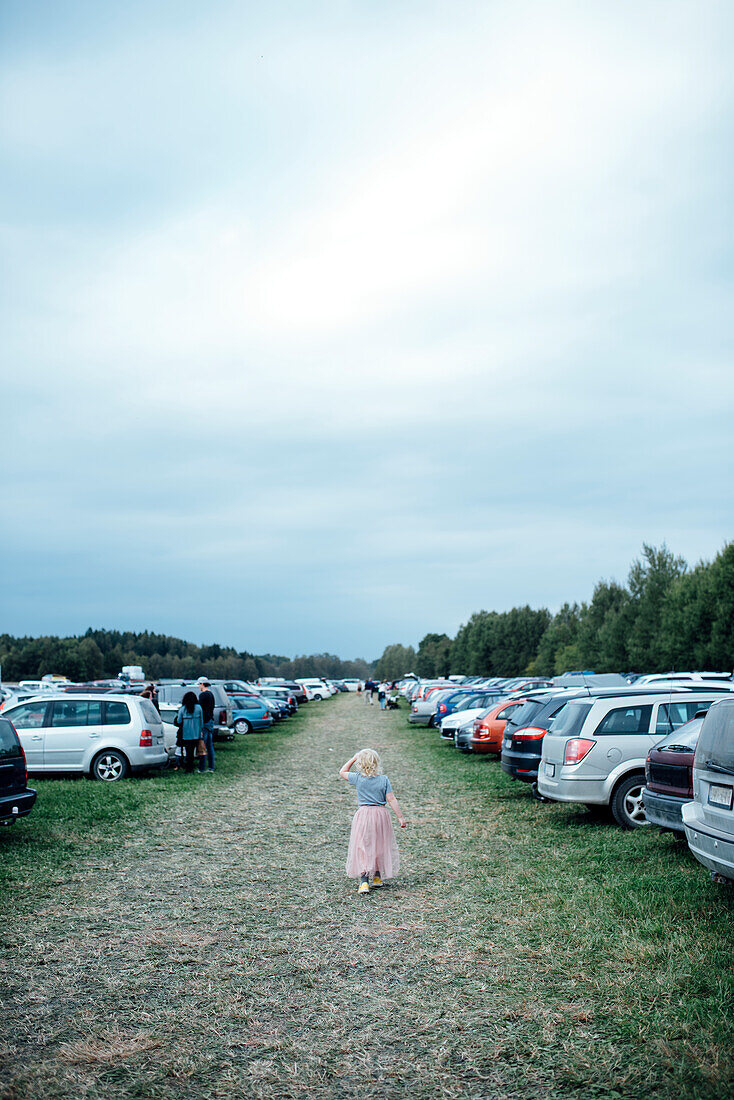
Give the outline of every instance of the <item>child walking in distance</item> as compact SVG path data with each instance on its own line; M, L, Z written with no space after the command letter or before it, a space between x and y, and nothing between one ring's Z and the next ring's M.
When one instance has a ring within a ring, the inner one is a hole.
M390 804L402 828L407 825L387 776L380 774L380 757L373 749L363 749L348 760L340 770L340 776L356 788L358 807L352 822L346 867L348 877L360 879L358 894L368 894L371 880L372 887L382 887L384 879L392 878L399 870L400 860L391 817L386 803ZM349 770L356 764L356 772Z

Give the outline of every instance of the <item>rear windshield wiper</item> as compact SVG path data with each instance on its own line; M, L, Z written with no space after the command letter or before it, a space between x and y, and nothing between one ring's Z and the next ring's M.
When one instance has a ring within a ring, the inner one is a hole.
M713 771L732 776L734 776L734 769L719 765L710 760L705 762L705 766L709 769Z

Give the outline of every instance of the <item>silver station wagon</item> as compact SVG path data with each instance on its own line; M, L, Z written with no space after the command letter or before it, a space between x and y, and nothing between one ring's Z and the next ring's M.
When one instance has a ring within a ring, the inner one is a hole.
M609 806L615 819L624 828L634 828L647 824L642 797L645 781L645 764L648 751L666 735L725 693L718 686L678 687L603 692L591 698L569 701L556 718L545 736L537 783L538 793L551 800L584 804L588 807Z
M13 723L25 753L28 771L35 773L81 773L102 781L118 781L133 772L165 765L168 760L161 718L151 701L132 695L74 693L40 696L3 711L3 716Z

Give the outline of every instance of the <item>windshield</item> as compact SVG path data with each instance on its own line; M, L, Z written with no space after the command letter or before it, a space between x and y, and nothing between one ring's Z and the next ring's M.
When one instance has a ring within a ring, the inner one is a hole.
M727 769L734 769L734 703L727 700L713 705L703 722L696 750L695 763L696 768L705 768L709 762Z
M575 737L580 731L585 719L593 704L590 700L581 702L569 702L565 704L555 717L551 726L551 734L569 737Z

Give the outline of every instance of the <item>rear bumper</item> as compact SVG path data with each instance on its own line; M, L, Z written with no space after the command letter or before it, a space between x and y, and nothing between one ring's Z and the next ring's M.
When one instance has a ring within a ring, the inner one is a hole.
M469 741L473 751L478 754L493 754L497 755L501 750L501 745L489 738L477 738L470 736Z
M428 726L433 718L432 714L425 715L421 714L414 714L412 713L408 715L408 722L413 725Z
M690 849L695 858L710 870L734 881L734 837L715 831L708 825L703 823L701 808L694 800L686 803L682 811L686 838Z
M527 782L533 782L537 777L541 757L540 753L522 753L502 748L501 761L502 770L509 774L512 778Z
M606 805L610 801L605 780L601 779L597 780L581 778L575 779L565 777L551 778L544 774L544 767L541 763L537 778L537 789L540 794L554 801L576 803ZM556 763L556 774L564 766Z
M648 822L663 828L675 830L684 833L685 829L682 818L682 808L689 800L674 796L661 794L644 787L642 794L642 798Z
M0 821L9 821L29 814L37 798L37 792L33 789L27 788L22 791L18 792L14 795L3 795L0 799Z

